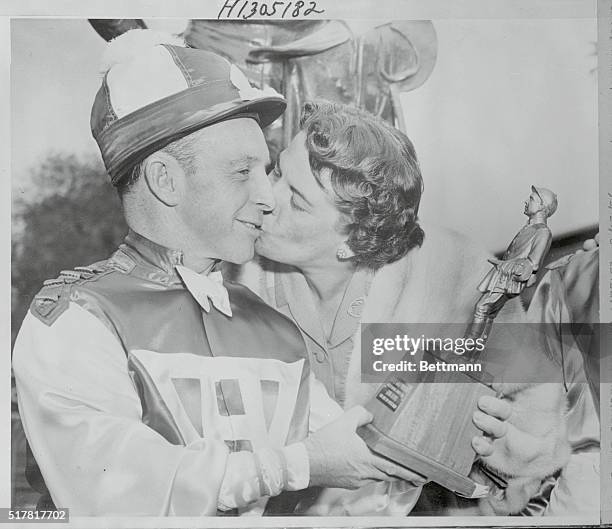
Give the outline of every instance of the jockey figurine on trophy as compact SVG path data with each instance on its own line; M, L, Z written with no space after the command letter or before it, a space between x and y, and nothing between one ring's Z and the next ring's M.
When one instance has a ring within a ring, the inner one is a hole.
M550 248L552 235L547 225L547 218L553 215L557 208L557 195L548 189L532 186L530 195L525 204L524 214L529 217L527 224L517 233L501 259L493 258L489 260L494 266L484 278L478 288L482 295L476 305L473 321L466 335L471 338L480 338L487 339L493 320L507 300L520 294L525 288L534 285L537 274Z

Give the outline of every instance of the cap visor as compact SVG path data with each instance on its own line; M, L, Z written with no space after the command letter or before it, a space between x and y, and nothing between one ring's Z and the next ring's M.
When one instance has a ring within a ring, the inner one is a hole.
M106 153L104 160L113 184L119 182L124 175L148 156L175 141L199 130L231 118L236 115L251 113L257 116L260 127L264 128L277 119L286 109L286 101L280 96L266 96L252 100L233 99L228 101L220 98L218 103L210 106L210 87L198 86L146 106L116 121L101 133L97 139L102 152Z

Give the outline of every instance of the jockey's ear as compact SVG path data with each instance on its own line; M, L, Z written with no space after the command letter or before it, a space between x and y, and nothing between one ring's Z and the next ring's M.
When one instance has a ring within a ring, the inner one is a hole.
M184 171L179 162L172 156L160 150L147 158L144 162L144 176L149 190L155 197L160 202L171 208L179 204L181 187L179 179L184 178Z

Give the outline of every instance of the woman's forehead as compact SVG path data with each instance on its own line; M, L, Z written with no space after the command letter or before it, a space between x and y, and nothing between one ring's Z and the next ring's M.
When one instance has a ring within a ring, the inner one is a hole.
M294 138L290 144L280 155L281 169L290 186L294 187L306 195L316 200L317 197L329 200L330 193L333 194L333 190L331 184L331 169L324 167L319 171L318 178L314 175L310 166L308 152L306 146L306 137L305 133L301 131Z

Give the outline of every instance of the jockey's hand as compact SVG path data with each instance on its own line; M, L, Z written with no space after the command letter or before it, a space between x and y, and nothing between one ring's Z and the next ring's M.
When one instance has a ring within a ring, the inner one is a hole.
M523 258L519 258L504 260L500 260L496 258L491 258L487 260L492 264L496 266L498 271L506 276L507 276L519 281L527 281L531 276L533 272L533 265L529 259Z
M501 399L491 396L485 395L480 397L477 404L479 409L473 413L473 423L483 432L484 436L477 436L472 439L472 446L478 455L485 457L493 454L493 440L503 437L508 433L508 423L506 422L510 417L512 413L512 404L507 400Z
M507 276L512 276L515 272L517 268L517 264L516 264L515 260L501 260L494 257L487 260L496 267L499 272Z
M355 406L330 423L310 435L304 442L307 449L310 465L310 485L355 489L375 481L395 481L399 479L410 482L417 486L424 484L426 480L421 476L371 452L361 437L357 436L356 429L372 421L373 415L361 406Z

